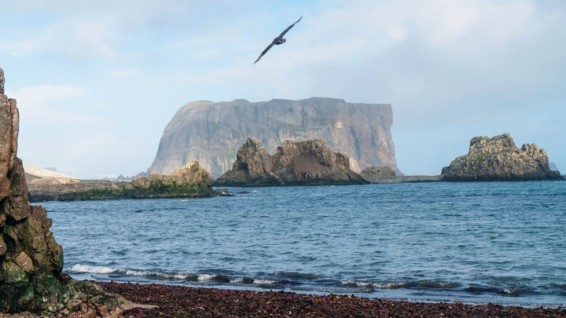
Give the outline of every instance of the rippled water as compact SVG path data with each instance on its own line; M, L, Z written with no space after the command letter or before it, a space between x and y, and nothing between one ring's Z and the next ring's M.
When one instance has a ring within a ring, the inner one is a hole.
M74 277L101 280L149 282L241 289L268 289L312 293L344 293L364 296L425 301L461 301L469 303L489 302L530 306L566 306L566 182L510 182L506 183L435 183L321 187L286 187L231 189L236 196L185 200L175 199L72 202L55 202L43 203L53 221L52 230L57 240L64 248L65 270Z

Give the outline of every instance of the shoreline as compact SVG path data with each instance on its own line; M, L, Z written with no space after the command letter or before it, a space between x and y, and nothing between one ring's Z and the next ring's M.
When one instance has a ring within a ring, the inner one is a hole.
M447 303L430 303L383 299L372 299L355 296L335 295L312 295L281 291L255 291L205 288L157 284L147 284L116 282L94 282L107 292L119 294L134 303L158 306L154 308L132 308L124 312L124 317L319 317L460 317L464 316L477 317L566 317L566 307L550 308L531 308L490 304L476 305L459 302Z
M268 185L246 184L217 186L214 181L211 186L204 189L193 189L188 192L175 192L175 191L160 193L151 193L143 190L139 193L135 191L116 190L117 187L127 188L128 182L114 182L107 180L80 180L74 183L42 184L28 184L28 194L30 202L35 203L54 201L99 201L129 199L164 199L187 198L207 198L219 196L234 196L226 189L236 188L294 187L299 186L339 186L362 185L378 184L382 185L393 184L432 183L470 183L479 182L484 183L507 182L523 182L566 181L566 175L561 175L559 179L542 179L524 180L520 179L466 180L454 180L446 179L439 175L411 175L407 176L396 176L371 179L363 179L368 182L362 184L354 183L323 183L319 184L313 183L293 183L281 185Z

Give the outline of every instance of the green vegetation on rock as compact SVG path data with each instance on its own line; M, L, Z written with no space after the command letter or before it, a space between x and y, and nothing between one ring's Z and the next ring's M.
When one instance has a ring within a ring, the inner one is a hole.
M111 188L97 188L85 191L62 193L58 195L57 199L61 201L88 200L130 199L155 198L187 198L208 197L212 195L212 187L205 184L165 185L157 183L152 183L147 187L137 187L127 183L121 183Z
M131 182L121 182L115 183L108 181L82 181L78 183L69 184L66 188L64 185L44 186L34 186L34 190L30 192L31 201L49 201L54 200L65 201L88 200L136 199L167 198L193 198L210 197L213 195L212 180L209 173L201 167L198 162L193 161L175 171L170 175L159 175L155 174L145 177L141 177Z

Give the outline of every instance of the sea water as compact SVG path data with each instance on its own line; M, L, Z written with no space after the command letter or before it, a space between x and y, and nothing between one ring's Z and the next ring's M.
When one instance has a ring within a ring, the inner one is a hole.
M529 306L566 306L566 182L494 182L490 183L432 183L378 184L358 186L231 188L232 196L196 199L123 200L43 203L53 221L52 232L64 249L65 263L64 271L76 278L110 281L171 284L204 287L261 290L280 290L314 294L332 293L427 302L454 301Z

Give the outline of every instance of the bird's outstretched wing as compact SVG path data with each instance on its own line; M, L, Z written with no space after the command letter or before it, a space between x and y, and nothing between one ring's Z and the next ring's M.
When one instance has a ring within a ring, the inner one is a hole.
M253 64L257 63L262 57L262 56L266 54L271 47L274 46L274 42L273 42L269 44L269 46L263 50L259 56Z
M276 44L280 44L285 41L283 38L284 35L296 24L302 19L302 15L300 18L291 25L284 30L279 36L272 41L267 48L262 51L262 52L253 64L255 64L261 59L263 55L265 55L272 46ZM280 42L276 43L278 39L283 39L282 42Z
M279 36L281 38L296 24L300 21L301 21L302 17L302 15L298 20L285 29Z

